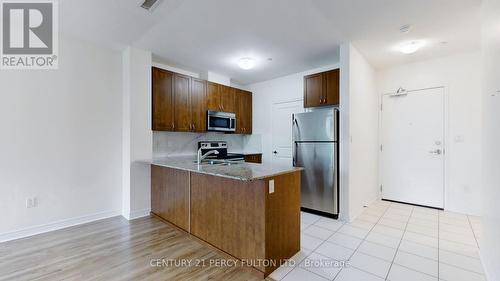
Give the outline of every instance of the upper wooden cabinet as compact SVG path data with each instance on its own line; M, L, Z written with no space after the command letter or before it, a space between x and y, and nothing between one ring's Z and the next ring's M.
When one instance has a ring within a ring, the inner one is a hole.
M223 85L211 82L207 82L208 83L207 98L207 110L215 111L232 112L234 113L236 111L235 100L235 90L238 89L233 88Z
M172 72L156 68L152 68L152 129L158 131L174 131L174 102L173 97L174 73Z
M190 100L190 77L185 75L175 74L174 77L174 122L176 131L192 131L192 120Z
M206 131L207 121L206 97L207 87L207 82L204 80L195 78L191 78L191 92L190 96L191 100L192 127L192 131L198 132L202 132Z
M324 72L310 75L304 77L304 107L314 107L330 105L339 105L339 97L340 73L339 69L335 69L328 71Z
M221 96L219 90L219 84L218 84L211 82L207 82L207 110L214 111L222 111L221 105L220 100L221 102Z
M188 76L153 67L152 72L152 129L156 131L182 131L187 132L191 131L202 132L206 131L206 81Z
M152 70L152 129L156 131L206 132L207 128L207 110L230 112L236 113L237 123L237 128L236 133L245 134L251 134L252 130L252 93L227 86L153 67Z
M233 88L223 85L219 85L220 96L221 98L220 104L221 104L222 111L227 112L231 112L235 113L236 112L235 101L235 93L237 89Z
M236 116L237 120L236 127L236 133L243 134L252 134L252 93L244 90L235 89L236 107Z

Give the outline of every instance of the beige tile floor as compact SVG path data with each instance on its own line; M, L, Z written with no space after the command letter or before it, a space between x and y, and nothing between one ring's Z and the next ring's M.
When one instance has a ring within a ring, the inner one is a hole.
M459 281L485 280L483 269L479 256L479 241L482 236L479 217L471 216L402 204L383 201L377 201L365 209L361 215L351 223L347 223L307 213L301 214L301 252L294 256L291 265L281 267L270 275L272 279L287 281L303 280L312 281L318 280L353 281L389 280L394 281L424 281L428 280Z

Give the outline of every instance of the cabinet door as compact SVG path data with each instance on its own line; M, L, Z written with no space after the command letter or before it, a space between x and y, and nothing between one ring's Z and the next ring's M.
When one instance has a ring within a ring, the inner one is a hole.
M246 155L244 156L245 162L254 163L262 163L262 154L252 154L250 155Z
M243 129L245 125L244 110L245 110L244 106L245 106L244 94L242 90L236 89L235 90L235 99L236 111L235 110L236 117L236 132L234 133L241 134L245 131Z
M222 111L221 104L221 98L219 90L219 85L215 83L211 82L207 82L207 101L206 106L207 104L207 110L214 111Z
M151 165L151 212L157 215L183 229L189 232L189 212L190 176L188 171L186 171Z
M253 93L244 91L243 97L244 101L244 109L243 114L245 122L244 133L247 134L251 134L252 132L252 109L253 111L252 104L252 94Z
M192 118L192 130L198 132L202 132L206 131L207 124L206 120L207 116L206 103L206 88L207 84L205 80L193 78L191 80L191 93L190 97Z
M222 111L227 112L236 112L235 99L235 88L233 88L223 85L219 85L219 89L221 100L221 105Z
M185 75L175 74L174 79L174 102L175 112L174 117L175 131L190 131L192 127L191 117L190 98L190 77Z
M173 89L173 81L174 73L164 70L156 68L152 68L152 130L159 131L170 131L174 130L174 124Z
M339 103L339 86L340 86L339 82L340 76L339 77L340 72L338 68L334 70L328 71L324 73L325 93L324 91L323 97L325 101L322 105L338 105Z
M313 107L322 105L323 98L323 76L321 72L317 74L309 75L304 77L304 107Z

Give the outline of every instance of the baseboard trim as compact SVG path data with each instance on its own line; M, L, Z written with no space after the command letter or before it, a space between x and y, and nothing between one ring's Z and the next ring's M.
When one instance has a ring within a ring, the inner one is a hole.
M123 217L128 220L131 220L143 217L149 216L151 211L150 209L142 209L144 210L139 210L131 212L128 214L127 214L124 216Z
M57 221L46 224L36 226L5 233L0 233L0 243L27 237L48 232L66 228L78 225L121 215L121 210L111 211L103 212L72 218Z
M442 208L430 206L422 205L411 203L400 201L393 200L381 198L383 199L380 200L385 201L397 203L409 205L420 207L423 207L433 209L439 210L443 211L444 209Z

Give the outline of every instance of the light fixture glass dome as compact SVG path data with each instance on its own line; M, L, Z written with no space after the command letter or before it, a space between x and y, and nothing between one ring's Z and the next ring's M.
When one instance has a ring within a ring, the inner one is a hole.
M246 70L253 69L251 68L255 67L255 60L251 58L247 57L243 58L241 58L238 62L238 66L243 69Z
M410 41L404 43L399 46L399 51L404 54L410 54L414 53L420 49L424 44L423 41Z

